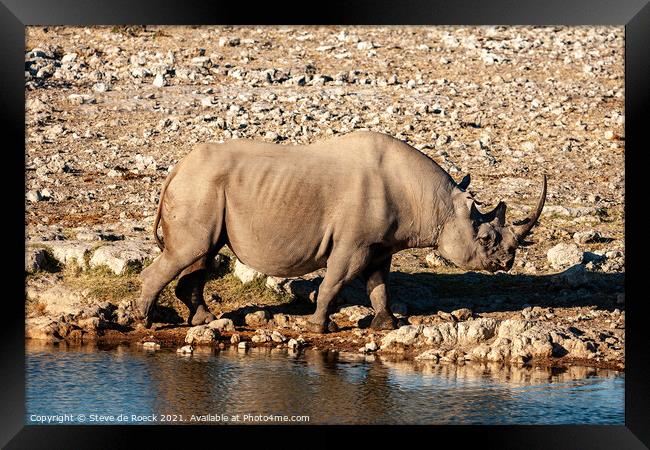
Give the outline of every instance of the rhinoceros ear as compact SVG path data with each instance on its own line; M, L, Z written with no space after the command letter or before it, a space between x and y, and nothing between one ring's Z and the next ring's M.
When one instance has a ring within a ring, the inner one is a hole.
M469 185L471 179L470 174L467 174L457 185L459 189L465 191Z
M506 205L503 201L500 201L494 209L488 213L484 215L486 221L490 222L494 222L496 226L502 227L505 225Z

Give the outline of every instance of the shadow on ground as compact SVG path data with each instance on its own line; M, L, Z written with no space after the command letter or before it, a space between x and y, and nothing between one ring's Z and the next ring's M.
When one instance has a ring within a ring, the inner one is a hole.
M404 303L409 315L422 314L434 314L440 311L448 312L460 308L469 308L479 313L515 311L529 306L552 307L577 307L594 306L600 309L612 310L616 308L623 309L623 305L617 303L617 296L624 292L624 273L614 273L592 272L577 264L561 273L548 275L536 275L500 273L494 274L471 272L459 274L447 274L390 272L390 291L393 303ZM315 305L308 301L298 299L287 304L266 306L246 305L223 315L240 323L245 314L262 309L266 310L272 315L277 313L294 314L311 314ZM358 278L346 286L335 301L335 311L343 305L370 305L363 283ZM317 285L323 279L317 278L313 283Z

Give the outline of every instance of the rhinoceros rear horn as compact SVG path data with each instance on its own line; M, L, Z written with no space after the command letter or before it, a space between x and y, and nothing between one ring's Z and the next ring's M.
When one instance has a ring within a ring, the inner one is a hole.
M518 240L521 241L530 231L536 223L540 216L545 203L546 194L547 190L547 178L544 174L543 179L542 191L538 200L537 207L531 212L527 218L517 225L513 225L513 230Z
M457 185L459 189L465 191L469 185L471 180L470 174L467 174Z

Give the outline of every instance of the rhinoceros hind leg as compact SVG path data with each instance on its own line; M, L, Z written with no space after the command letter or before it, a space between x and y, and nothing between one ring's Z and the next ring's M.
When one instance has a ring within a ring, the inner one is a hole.
M325 324L314 323L310 321L306 321L308 322L305 325L305 330L308 332L322 334L327 332L327 325Z
M391 314L390 314L383 311L376 314L371 323L370 328L377 330L391 330L397 328L397 319Z
M395 329L397 325L397 321L388 306L390 302L388 286L388 277L390 269L391 257L377 264L368 267L363 273L367 283L367 291L376 315L369 326L373 329L380 330L386 330Z
M203 292L206 280L208 262L211 258L207 255L185 269L179 276L179 281L175 290L176 297L183 302L189 309L188 324L193 326L206 324L216 319L210 311L204 300Z
M327 262L327 270L323 280L318 290L316 311L308 320L307 328L311 331L317 333L324 333L330 331L329 308L331 301L339 292L345 283L355 278L363 269L367 263L369 252L368 248L362 248L357 250L351 255L346 252L338 252L334 249Z
M203 251L188 249L172 252L166 248L160 256L140 273L140 279L142 284L140 296L134 303L134 311L137 317L142 320L148 329L151 325L151 310L159 294L166 285L171 281L185 268L193 264L199 258L207 253L208 243Z

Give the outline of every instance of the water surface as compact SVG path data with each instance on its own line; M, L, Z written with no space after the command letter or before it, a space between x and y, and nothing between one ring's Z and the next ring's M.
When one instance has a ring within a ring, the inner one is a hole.
M620 372L581 367L554 369L505 367L498 365L469 364L462 366L379 359L374 356L306 351L295 354L285 349L216 350L208 349L184 357L169 349L152 352L135 345L66 347L46 346L28 342L26 361L27 423L119 424L124 423L216 423L405 424L624 424L624 375Z

